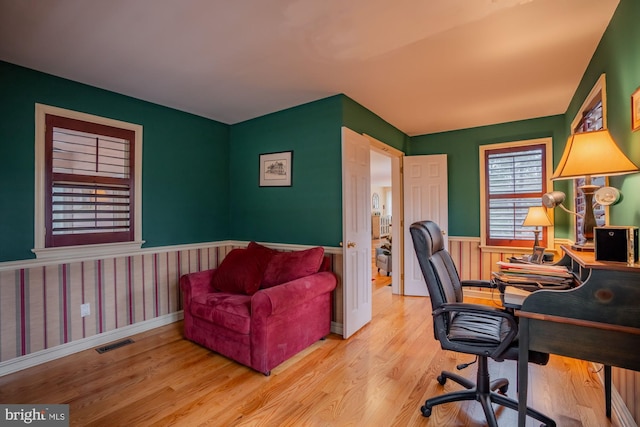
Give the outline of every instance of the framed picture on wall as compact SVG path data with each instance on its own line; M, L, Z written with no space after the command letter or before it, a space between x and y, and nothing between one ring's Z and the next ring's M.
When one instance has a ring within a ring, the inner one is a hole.
M276 186L292 186L292 151L284 151L286 152L268 153L259 155L259 187Z
M631 122L633 131L640 129L640 87L631 95Z

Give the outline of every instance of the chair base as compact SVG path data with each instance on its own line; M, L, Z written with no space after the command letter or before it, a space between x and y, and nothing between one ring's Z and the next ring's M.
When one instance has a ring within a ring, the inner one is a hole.
M518 411L518 402L503 395L508 390L508 379L502 378L490 382L488 371L487 357L478 356L478 367L477 380L476 385L471 381L456 374L444 370L436 380L443 386L448 378L466 388L466 390L457 391L434 397L427 400L421 408L422 415L426 417L430 416L434 406L441 404L459 401L474 400L479 402L482 406L489 427L498 427L498 425L492 403L494 403ZM551 419L533 408L527 407L527 415L541 422L543 426L550 427L555 427L556 423ZM495 391L499 389L499 393Z

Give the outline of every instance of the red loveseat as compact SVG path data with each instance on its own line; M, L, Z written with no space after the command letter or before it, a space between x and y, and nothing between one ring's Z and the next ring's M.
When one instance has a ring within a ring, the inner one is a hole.
M246 249L235 249L229 252L218 268L184 275L180 279L180 285L183 295L184 321L184 333L186 338L269 376L271 369L330 333L331 313L331 294L337 284L336 276L327 270L328 262L321 247L292 252L278 252L251 241Z

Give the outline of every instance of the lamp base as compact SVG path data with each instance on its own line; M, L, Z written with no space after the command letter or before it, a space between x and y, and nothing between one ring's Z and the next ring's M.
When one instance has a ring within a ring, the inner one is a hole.
M539 239L540 230L536 228L533 232L534 232L534 244L533 246L534 248L540 246Z

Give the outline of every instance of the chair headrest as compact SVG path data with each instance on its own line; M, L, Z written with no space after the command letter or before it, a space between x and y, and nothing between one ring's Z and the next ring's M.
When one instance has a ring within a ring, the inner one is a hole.
M419 221L412 224L410 228L412 233L418 233L425 244L427 252L427 257L430 257L434 254L444 249L444 241L442 232L439 226L435 222L428 220L424 221Z

